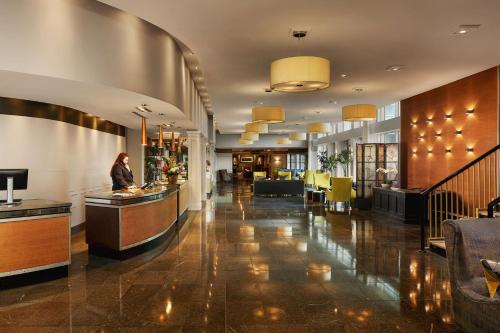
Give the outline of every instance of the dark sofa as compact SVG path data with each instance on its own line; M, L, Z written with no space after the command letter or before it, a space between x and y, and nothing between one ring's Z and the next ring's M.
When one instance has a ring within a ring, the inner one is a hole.
M265 195L269 196L272 195L281 196L285 195L296 196L304 196L304 180L268 180L264 179L262 180L256 180L253 187L254 195L258 196L261 195Z
M445 221L443 226L450 277L452 298L455 321L464 332L476 332L487 333L500 332L500 298L498 294L492 299L490 298L479 259L489 259L500 262L500 219L478 219Z

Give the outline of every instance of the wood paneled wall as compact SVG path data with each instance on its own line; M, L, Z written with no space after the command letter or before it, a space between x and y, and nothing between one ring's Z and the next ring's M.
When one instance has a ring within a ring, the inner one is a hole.
M420 94L401 101L401 185L410 188L426 188L436 183L496 145L498 141L499 126L498 105L498 66ZM472 109L474 113L467 115L466 111ZM466 152L466 148L473 148L473 152ZM458 129L462 134L455 134ZM447 120L446 115L452 115Z

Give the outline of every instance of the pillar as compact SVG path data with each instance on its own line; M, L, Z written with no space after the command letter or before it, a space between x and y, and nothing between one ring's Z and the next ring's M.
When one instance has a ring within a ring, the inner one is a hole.
M204 181L205 165L205 161L203 158L205 147L200 131L187 131L188 141L188 169L189 191L189 210L194 211L201 210L202 206L202 184Z
M140 185L144 184L144 174L145 147L141 143L141 130L137 130L127 129L126 140L127 152L129 155L129 165L133 172L134 176L134 180L136 184L140 186Z

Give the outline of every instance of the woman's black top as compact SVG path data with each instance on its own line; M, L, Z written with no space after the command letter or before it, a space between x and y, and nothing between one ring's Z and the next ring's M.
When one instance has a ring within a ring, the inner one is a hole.
M118 190L125 189L134 184L133 175L131 170L129 171L124 165L120 164L115 164L112 168L111 172L111 176L113 184L112 190L114 191Z

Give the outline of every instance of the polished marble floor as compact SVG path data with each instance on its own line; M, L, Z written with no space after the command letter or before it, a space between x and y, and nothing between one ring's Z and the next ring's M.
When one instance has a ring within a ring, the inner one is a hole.
M418 252L418 227L401 224L367 212L354 211L349 215L342 211L325 211L324 207L307 205L299 198L252 198L247 186L228 186L219 189L201 213L193 214L171 243L125 261L118 261L88 255L83 233L73 238L73 259L69 277L32 286L0 291L0 332L273 332L458 332L453 322L446 260L434 254Z

